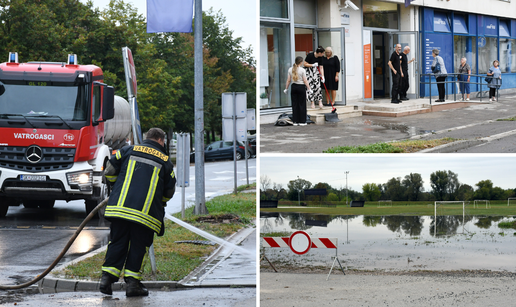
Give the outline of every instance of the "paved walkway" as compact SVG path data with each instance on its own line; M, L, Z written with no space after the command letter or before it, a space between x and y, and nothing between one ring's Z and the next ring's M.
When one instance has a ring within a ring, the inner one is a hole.
M498 101L493 103L483 102L433 104L434 112L426 112L402 117L365 115L347 118L339 114L340 122L335 123L313 124L306 126L274 126L272 118L277 118L279 114L271 114L269 110L260 116L260 153L264 154L273 153L320 153L332 147L339 146L356 146L396 140L421 139L430 139L450 137L462 140L456 143L428 151L439 152L453 152L478 145L476 152L516 152L516 143L512 142L516 133L516 128L513 121L498 121L516 116L516 93L504 93ZM406 112L404 105L413 104L428 103L428 99L420 99L391 105L385 101L362 102L355 101L347 103L362 109L366 105L376 105L379 109L386 107L402 112ZM496 147L480 146L486 144L496 144ZM321 111L329 113L332 109L328 108ZM282 112L291 112L286 109ZM381 112L391 112L385 110Z
M301 307L326 306L462 306L468 307L475 306L501 306L514 305L513 291L516 287L516 274L508 274L504 276L484 274L479 275L462 273L452 274L386 275L344 275L340 272L332 276L326 281L327 275L314 274L260 273L260 307L291 306Z

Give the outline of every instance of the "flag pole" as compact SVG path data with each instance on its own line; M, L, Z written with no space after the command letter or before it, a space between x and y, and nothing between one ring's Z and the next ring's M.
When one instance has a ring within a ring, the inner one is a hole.
M202 20L202 0L195 0L194 39L194 78L195 82L194 95L195 119L195 201L194 214L198 215L208 213L205 203L205 184L204 161L204 131L203 86L203 43Z

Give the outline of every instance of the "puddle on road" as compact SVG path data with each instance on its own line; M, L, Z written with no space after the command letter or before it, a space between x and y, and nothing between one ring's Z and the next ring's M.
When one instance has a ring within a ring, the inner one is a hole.
M289 213L274 213L260 217L261 233L285 232L285 237L298 230L304 230L313 238L338 238L338 258L348 269L396 271L401 270L487 270L516 272L514 261L516 254L516 231L497 228L498 222L508 219L497 217L466 216L463 221L463 216L437 216L437 227L434 227L434 216L337 216ZM296 255L287 248L265 248L265 254L273 262L285 262L301 266L331 266L335 250L331 249L311 249L306 255Z
M369 131L373 131L381 133L400 132L405 134L409 137L430 133L435 133L435 130L429 130L397 123L373 121L369 119L357 121L360 126L355 126L357 130ZM350 123L348 122L341 121L334 123L324 123L327 125L343 126L347 126L349 129Z

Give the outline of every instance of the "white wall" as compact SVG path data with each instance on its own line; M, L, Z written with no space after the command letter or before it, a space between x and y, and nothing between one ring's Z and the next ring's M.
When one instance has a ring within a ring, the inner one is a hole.
M344 0L340 0L342 5L339 8L338 0L320 0L318 8L318 26L321 28L333 28L346 27L345 47L346 59L345 58L346 68L346 100L362 99L363 95L363 70L362 65L363 61L362 38L362 10L356 11L350 8L344 9ZM350 14L350 25L341 25L341 18L340 9ZM356 6L361 7L361 0L351 0Z
M500 0L416 0L411 2L411 6L424 6L439 9L459 11L485 15L489 15L507 18L516 18L516 1L512 0L508 2ZM404 8L404 0L382 0L386 2L400 3L400 7Z

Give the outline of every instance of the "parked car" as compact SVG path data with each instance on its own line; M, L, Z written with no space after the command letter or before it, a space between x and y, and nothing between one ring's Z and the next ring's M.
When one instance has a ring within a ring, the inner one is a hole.
M205 147L204 153L205 161L212 160L233 159L233 142L216 141ZM245 145L241 142L237 140L236 155L236 160L244 159ZM190 156L190 162L195 162L195 152L192 152ZM251 158L251 153L248 149L247 154L247 158Z
M247 140L249 144L248 147L251 153L252 158L253 157L256 157L256 135L251 135L247 137Z

